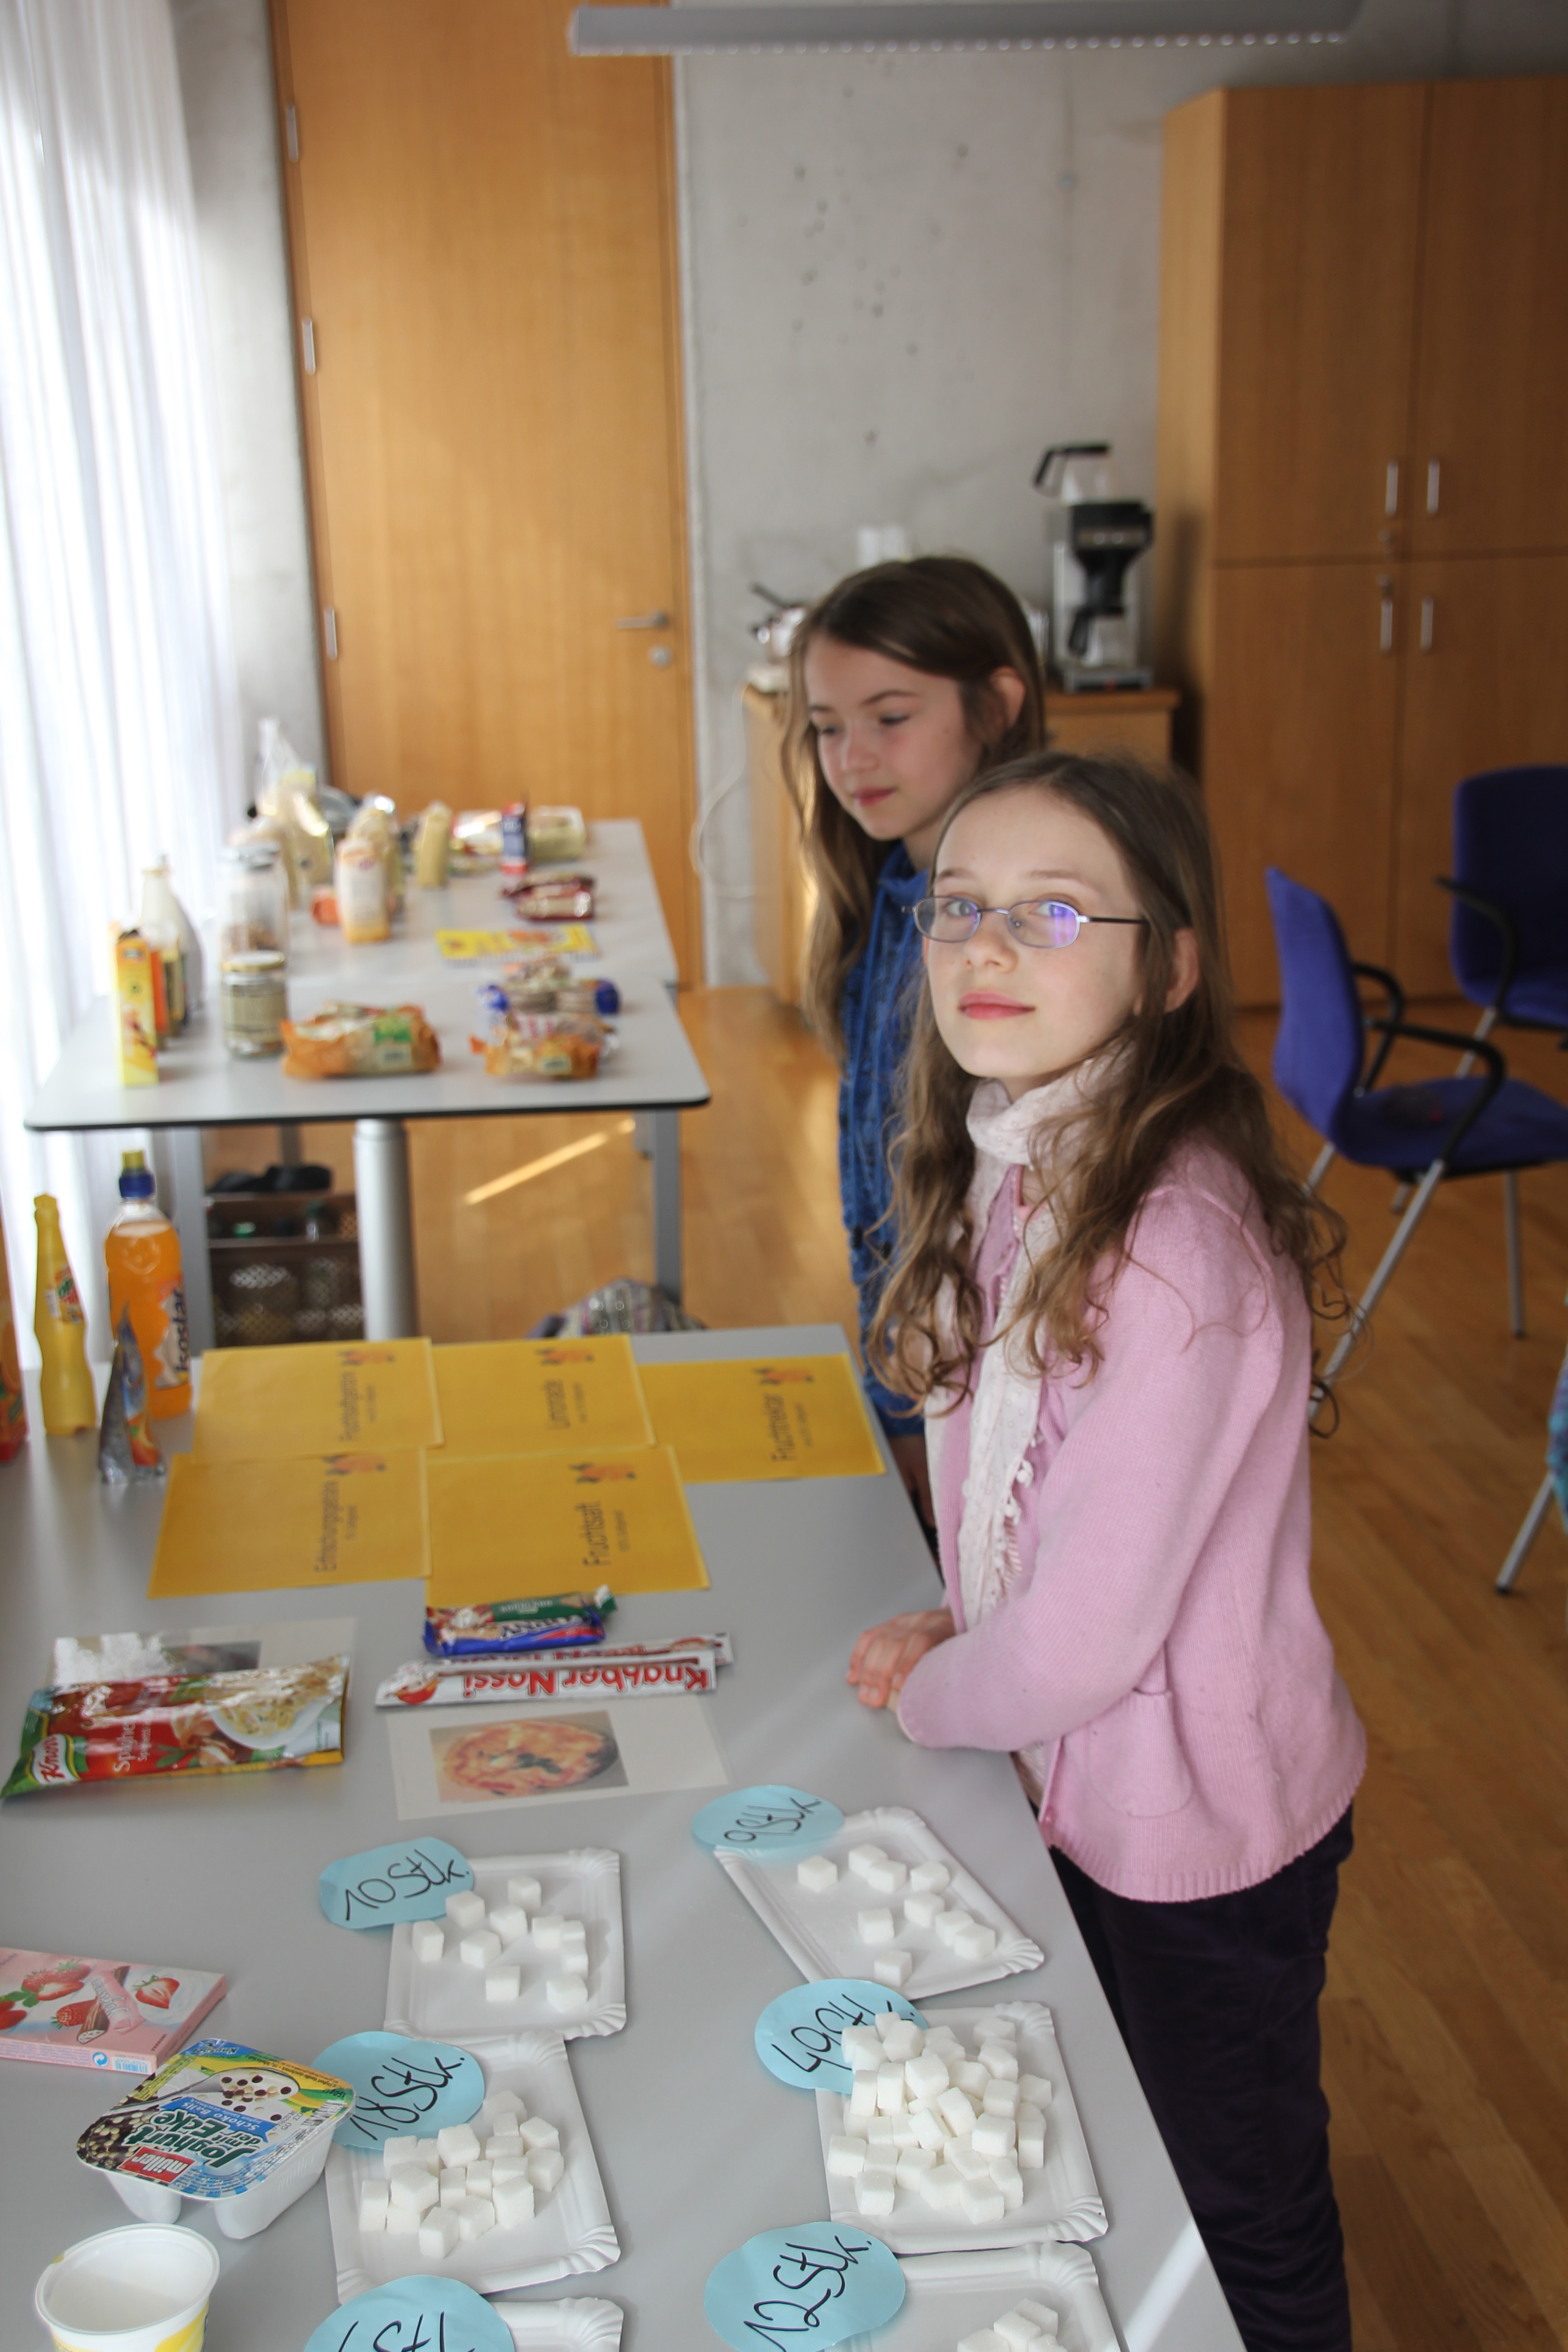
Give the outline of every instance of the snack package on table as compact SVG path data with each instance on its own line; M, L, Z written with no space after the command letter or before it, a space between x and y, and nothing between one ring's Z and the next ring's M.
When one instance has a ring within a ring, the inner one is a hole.
M608 1586L600 1586L595 1593L576 1592L501 1601L493 1603L426 1609L425 1646L433 1656L451 1658L513 1654L548 1648L585 1646L604 1641L606 1620L616 1605Z
M698 1635L678 1641L468 1657L440 1664L416 1660L399 1668L377 1686L377 1707L489 1704L507 1699L539 1699L582 1696L628 1696L705 1694L717 1688L718 1668L733 1661L728 1635Z
M144 2075L152 2074L171 2055L226 1991L223 1975L171 1966L0 1948L0 2058Z
M595 877L579 872L560 875L520 877L501 884L501 895L512 900L517 913L532 920L566 922L586 919L595 913Z
M483 983L475 991L483 1004L500 1020L513 1013L539 1014L556 1013L605 1018L620 1011L620 992L609 979L579 976L571 956L546 953L515 959L505 965L499 978Z
M303 1664L186 1675L164 1675L121 1682L100 1682L35 1691L29 1702L16 1762L0 1797L97 1780L166 1773L247 1771L342 1762L342 1717L350 1660L342 1654Z
M587 826L581 808L570 804L538 804L528 809L526 820L527 854L531 865L564 865L584 856L588 845Z
M287 1053L281 1067L284 1076L309 1079L425 1074L437 1067L441 1058L438 1040L419 1006L407 1005L390 1008L338 1003L326 1005L306 1021L280 1023Z
M499 1079L587 1079L596 1076L602 1059L613 1046L614 1034L600 1020L584 1015L512 1013L494 1024L487 1040L470 1039L473 1051L483 1055L488 1074Z

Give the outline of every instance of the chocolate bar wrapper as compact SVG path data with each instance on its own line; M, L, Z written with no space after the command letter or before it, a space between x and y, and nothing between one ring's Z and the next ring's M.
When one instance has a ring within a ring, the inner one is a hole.
M605 1621L616 1606L609 1588L602 1585L595 1593L578 1592L498 1601L491 1603L426 1609L424 1633L425 1647L434 1655L444 1657L494 1655L563 1647L580 1648L605 1640Z
M554 1655L546 1658L408 1664L381 1684L376 1696L377 1706L474 1704L595 1696L622 1697L701 1694L716 1688L719 1665L731 1663L732 1652L727 1634L660 1644L633 1644Z

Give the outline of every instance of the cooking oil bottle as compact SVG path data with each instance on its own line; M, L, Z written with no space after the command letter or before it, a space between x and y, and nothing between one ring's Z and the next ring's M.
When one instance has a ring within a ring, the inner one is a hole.
M175 1228L156 1206L154 1179L141 1150L123 1152L120 1190L124 1205L104 1242L111 1326L117 1330L127 1306L142 1360L150 1418L168 1418L189 1410L192 1401L189 1340L180 1243Z
M49 1194L36 1196L35 1212L37 1232L37 1268L34 1328L42 1360L40 1392L45 1431L48 1435L71 1435L98 1427L99 1415L92 1380L87 1362L85 1317L64 1244L57 1199Z

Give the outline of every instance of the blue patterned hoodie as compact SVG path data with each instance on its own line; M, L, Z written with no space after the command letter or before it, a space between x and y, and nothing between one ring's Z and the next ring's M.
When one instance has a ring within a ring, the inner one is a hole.
M914 871L902 842L892 848L879 875L865 951L845 977L840 1011L846 1055L839 1094L839 1159L843 1213L849 1243L851 1272L858 1295L860 1333L863 1345L876 1310L895 1238L885 1220L893 1200L889 1152L898 1127L900 1082L921 975L921 940L912 919L912 908L927 891L927 874ZM920 1412L867 1373L866 1391L889 1435L915 1433L922 1426Z

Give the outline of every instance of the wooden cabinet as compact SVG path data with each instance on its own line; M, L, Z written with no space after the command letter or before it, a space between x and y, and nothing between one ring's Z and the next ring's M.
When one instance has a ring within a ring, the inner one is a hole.
M1168 118L1165 162L1158 487L1157 661L1184 695L1184 752L1201 774L1225 866L1238 995L1245 1004L1276 1002L1279 982L1263 888L1264 867L1277 863L1333 900L1357 954L1394 963L1415 992L1447 992L1447 901L1431 878L1448 866L1451 790L1467 772L1518 758L1568 758L1568 691L1550 684L1563 617L1552 550L1568 561L1568 452L1561 388L1568 361L1568 79L1515 81L1212 92Z
M1063 751L1088 751L1104 748L1122 750L1155 762L1170 759L1173 717L1180 698L1174 688L1152 688L1149 689L1079 693L1047 690L1045 697L1047 749Z

